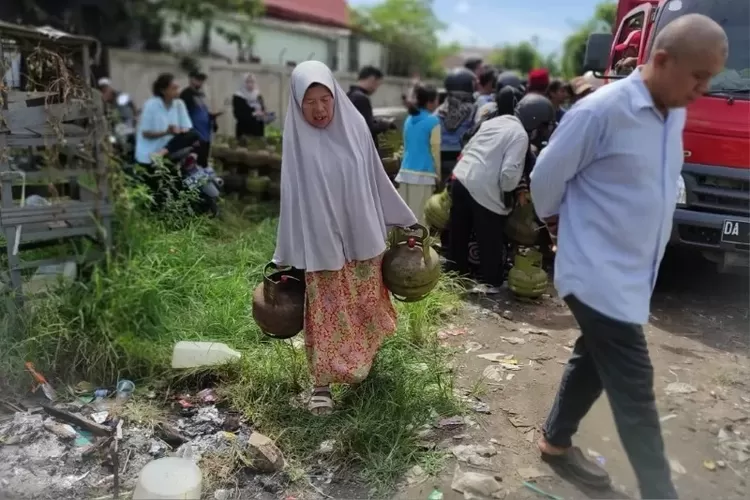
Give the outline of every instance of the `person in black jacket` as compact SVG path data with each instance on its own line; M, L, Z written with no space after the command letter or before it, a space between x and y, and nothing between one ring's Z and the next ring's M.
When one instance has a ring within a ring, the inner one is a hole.
M263 98L257 88L255 77L251 74L246 74L243 79L239 89L233 96L232 104L234 116L236 120L236 138L239 139L243 137L264 137L266 113Z
M347 94L351 101L364 118L370 130L376 145L378 146L377 135L391 128L392 122L381 120L374 118L372 105L369 97L378 89L382 82L383 78L383 74L379 69L372 66L365 66L359 72L357 84L351 86Z
M199 146L196 149L198 165L202 167L208 166L208 162L212 135L218 129L216 119L220 113L214 113L210 111L207 105L203 86L207 78L206 74L199 71L192 71L189 75L189 85L181 92L180 97L183 101L193 124L193 128L200 138Z

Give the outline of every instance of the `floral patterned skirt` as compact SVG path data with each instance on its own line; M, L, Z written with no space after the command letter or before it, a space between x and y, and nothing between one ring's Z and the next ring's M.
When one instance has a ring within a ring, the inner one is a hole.
M365 379L369 373L372 363L384 339L396 331L396 312L383 282L381 267L382 255L369 260L349 262L339 271L323 271L306 273L306 296L304 329L306 350L310 369L316 388L333 383L358 383Z

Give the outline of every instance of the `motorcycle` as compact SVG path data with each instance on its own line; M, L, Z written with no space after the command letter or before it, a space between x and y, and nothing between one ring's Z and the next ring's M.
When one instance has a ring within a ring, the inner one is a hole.
M197 155L191 146L167 155L166 159L179 167L182 187L197 194L197 198L193 207L196 212L206 214L215 217L219 215L219 208L220 190L224 182L211 167L201 167L197 161Z

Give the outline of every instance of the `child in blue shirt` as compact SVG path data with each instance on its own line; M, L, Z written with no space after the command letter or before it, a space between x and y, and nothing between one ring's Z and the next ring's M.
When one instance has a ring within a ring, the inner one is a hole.
M439 118L433 114L438 105L438 93L436 88L430 85L418 84L414 90L414 98L409 109L409 114L404 124L404 154L399 172L395 180L399 183L399 193L420 222L424 225L424 206L439 182L440 162L440 147L441 143Z

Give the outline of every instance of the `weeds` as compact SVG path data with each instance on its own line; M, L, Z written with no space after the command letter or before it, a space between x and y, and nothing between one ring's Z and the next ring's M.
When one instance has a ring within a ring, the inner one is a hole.
M276 440L291 462L305 463L324 440L335 439L334 461L360 471L373 487L391 486L410 465L420 463L431 468L439 459L418 449L416 433L421 426L458 410L453 394L452 375L446 367L447 353L437 344L434 333L438 325L459 307L455 284L446 278L426 300L411 304L397 304L400 318L398 333L384 344L369 378L359 386L333 388L338 410L328 418L316 418L300 407L298 395L310 388L304 352L290 342L266 340L252 320L250 310L253 287L261 280L262 269L274 250L275 226L273 211L263 205L244 208L226 207L221 221L150 216L134 208L119 215L116 236L116 251L105 264L85 270L87 278L28 303L23 328L0 327L0 380L15 388L28 388L28 379L22 368L27 359L58 381L88 381L96 385L113 385L118 378L136 380L141 388L154 381L176 378L169 367L172 346L179 340L208 340L224 342L244 353L241 361L220 371L220 392L259 429ZM146 412L130 408L133 419L157 421L162 415L155 407Z

